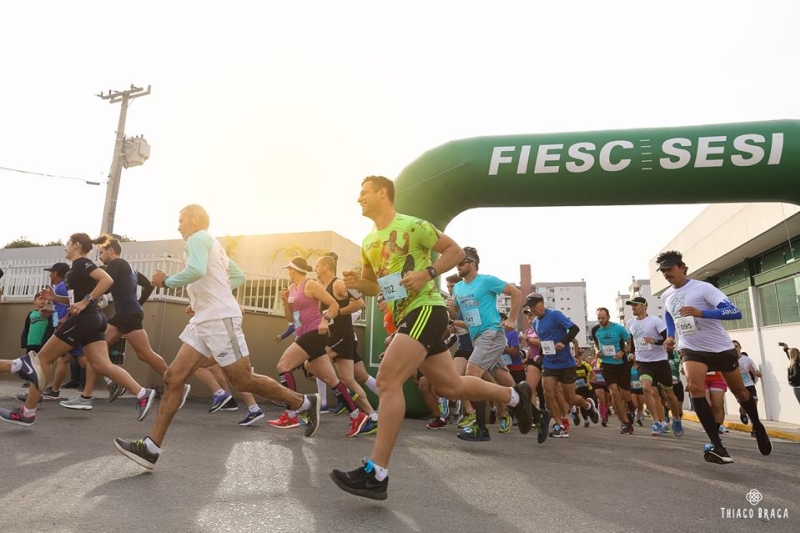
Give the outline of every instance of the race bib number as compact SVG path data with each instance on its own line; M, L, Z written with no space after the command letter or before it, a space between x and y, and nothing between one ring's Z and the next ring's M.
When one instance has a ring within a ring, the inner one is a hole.
M586 380L581 378L580 378L576 380L575 385L578 388L587 386L586 385Z
M613 357L616 355L617 351L616 346L612 345L602 345L601 348L602 355L608 357Z
M379 278L378 282L384 297L385 301L390 302L406 298L407 296L407 291L400 283L402 277L400 273L395 273Z
M595 383L601 384L605 384L605 380L603 374L598 372L595 372Z
M556 355L555 341L541 341L541 350L544 355Z
M634 339L634 341L637 352L642 351L652 351L653 348L652 345L646 342L643 337Z
M67 291L70 305L72 305L75 303L74 290L71 289Z
M464 320L468 327L476 327L481 325L482 323L479 311L476 307L473 309L463 309L462 313Z
M675 320L676 329L680 335L690 336L698 333L697 323L694 317L689 316L687 317L681 317Z
M640 389L642 388L642 384L641 381L631 381L631 388L634 389Z
M298 311L294 311L293 314L293 323L295 327L296 330L299 330L302 326L302 324L300 318L300 312Z

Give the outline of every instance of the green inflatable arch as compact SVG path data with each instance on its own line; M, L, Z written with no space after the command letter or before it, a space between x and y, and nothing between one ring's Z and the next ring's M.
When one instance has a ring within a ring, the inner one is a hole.
M395 180L397 211L428 220L443 230L455 216L468 209L482 207L511 207L668 204L739 202L744 201L800 203L800 120L775 121L667 128L482 137L453 141L428 151L405 168ZM369 328L376 332L370 344L376 357L383 350L381 321L373 321ZM411 401L409 412L417 411Z

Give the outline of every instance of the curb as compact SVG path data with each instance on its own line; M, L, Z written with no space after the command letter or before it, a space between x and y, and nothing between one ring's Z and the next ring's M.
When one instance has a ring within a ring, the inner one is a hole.
M800 433L792 432L771 428L765 425L769 436L793 441L800 442ZM730 429L748 433L751 433L751 427L742 423L729 421L726 420L722 425ZM694 412L684 411L683 416L683 420L687 420L699 423L699 419Z

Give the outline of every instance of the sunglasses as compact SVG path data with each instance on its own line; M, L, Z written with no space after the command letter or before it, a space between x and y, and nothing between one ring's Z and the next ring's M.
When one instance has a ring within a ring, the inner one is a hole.
M458 266L463 266L470 263L473 263L474 261L470 259L465 259L458 263Z

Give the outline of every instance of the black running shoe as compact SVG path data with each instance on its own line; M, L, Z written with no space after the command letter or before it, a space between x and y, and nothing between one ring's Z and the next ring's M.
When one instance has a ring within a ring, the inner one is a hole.
M523 381L514 386L514 390L519 394L520 399L518 404L512 408L518 420L518 426L520 433L525 434L530 432L532 425L532 410L530 400L531 402L532 391L530 385L526 382Z
M549 426L551 418L551 414L549 410L544 409L540 411L541 413L541 418L536 425L538 434L537 437L537 442L540 444L544 443L547 439L549 435Z
M490 434L487 428L480 429L477 424L463 429L456 435L459 439L471 442L485 442L491 440Z
M355 470L348 472L333 470L330 475L338 487L345 491L354 495L376 500L387 500L388 476L382 481L377 481L371 462L363 460L363 466Z
M115 438L114 443L119 452L142 467L148 470L153 470L154 466L158 459L160 454L150 452L143 440L129 441L117 438Z
M586 401L592 406L588 411L589 417L592 423L597 424L599 420L599 413L595 403L593 399L590 398Z
M759 452L764 456L770 455L772 451L773 447L770 439L764 426L762 424L759 429L754 429L752 433L756 439Z
M302 417L304 422L304 435L309 438L314 436L319 427L321 403L319 394L311 394L307 396L311 404L307 410L302 413Z
M731 464L734 462L725 448L717 445L710 445L706 444L704 451L704 459L708 462L719 464Z
M747 414L745 413L741 413L740 416L740 421L743 423L741 424L749 425L749 418Z

